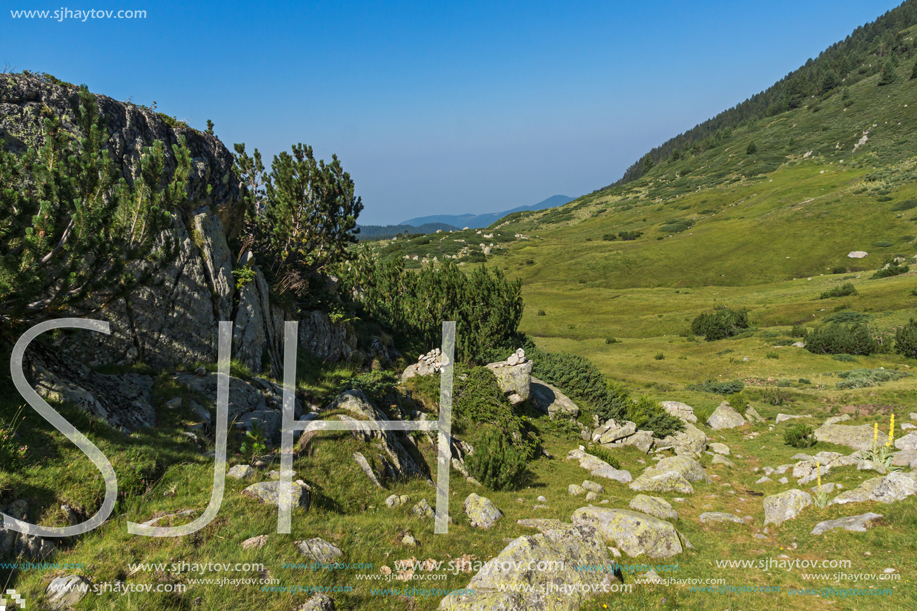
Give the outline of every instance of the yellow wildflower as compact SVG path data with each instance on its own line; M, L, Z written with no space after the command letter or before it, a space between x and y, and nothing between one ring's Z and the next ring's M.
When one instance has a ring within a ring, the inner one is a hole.
M892 414L890 420L890 426L888 438L886 445L888 448L892 445L894 437L894 414Z

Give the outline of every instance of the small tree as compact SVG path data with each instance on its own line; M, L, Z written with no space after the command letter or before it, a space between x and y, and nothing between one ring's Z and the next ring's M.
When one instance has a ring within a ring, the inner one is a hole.
M915 62L910 76L910 80L917 79L917 62Z
M652 169L654 167L654 163L648 152L643 159L642 172L644 175L649 173Z
M243 241L256 252L272 277L274 289L280 294L290 292L299 298L306 293L309 279L330 264L346 259L348 246L356 241L356 220L363 207L361 199L354 194L354 183L335 155L329 165L315 158L311 147L299 144L292 146L292 154L284 152L274 157L269 174L265 175L258 150L252 159L244 153L244 145L236 145L236 169L249 205L250 220Z
M177 251L166 233L162 241L160 233L170 226L170 215L186 198L192 158L181 137L179 146L173 145L176 167L170 182L166 182L164 145L158 141L142 152L139 173L130 184L122 178L107 149L108 135L99 116L94 96L83 86L73 109L76 123L82 135L78 139L65 132L57 116L44 119L44 145L37 151L30 149L21 157L0 149L0 326L34 324L48 318L91 314L146 281Z
M907 324L897 330L895 338L895 352L909 358L917 359L917 320L911 319Z
M757 148L756 143L753 141L748 144L748 145L746 149L746 154L749 155L755 154L757 152Z
M882 70L882 75L878 83L879 87L890 84L896 80L895 63L890 59L884 63Z
M524 457L506 438L499 430L491 427L486 427L483 432L475 441L475 451L465 459L469 474L491 490L501 490L510 488L519 481L526 469L526 462Z
M837 87L840 83L837 75L834 71L829 69L825 74L822 80L821 89L822 92L825 93L829 92Z

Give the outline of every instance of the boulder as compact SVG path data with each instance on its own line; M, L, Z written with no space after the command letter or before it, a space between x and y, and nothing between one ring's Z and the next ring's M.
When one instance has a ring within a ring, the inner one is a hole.
M695 454L699 454L707 448L707 438L705 433L690 423L686 423L684 430L664 438L655 440L655 445L657 449L673 448L677 450L682 449Z
M884 503L889 503L902 500L907 497L917 493L917 473L913 472L907 473L896 471L883 477L879 477L864 481L855 489L840 494L832 500L830 504L844 504L856 502L876 501Z
M435 518L435 511L429 504L426 500L427 499L423 499L415 505L412 509L412 513L418 517L423 518L427 518L431 519Z
M705 512L700 515L699 519L701 523L706 524L728 522L738 523L744 525L745 523L741 518L735 515L723 512Z
M510 365L505 362L495 363L491 363L487 365L497 379L498 386L507 396L512 403L518 403L529 398L530 394L531 374L533 367L533 362L529 360L516 365Z
M910 433L901 437L894 441L894 445L897 449L905 451L913 451L917 450L917 433Z
M502 512L487 498L472 493L464 500L463 507L473 527L489 529L503 516Z
M343 552L336 546L320 538L311 539L293 542L301 554L317 562L325 564L330 563L343 556Z
M659 497L655 497L639 494L630 501L629 506L633 510L662 519L673 520L678 520L678 514L667 501Z
M810 415L798 415L778 414L775 420L775 424L779 424L782 422L794 419L809 418L813 417Z
M386 498L385 501L387 507L392 508L399 507L404 505L410 501L410 497L407 495L397 495L393 494Z
M649 515L630 510L586 507L575 510L571 517L572 523L577 526L592 526L606 542L633 558L643 554L650 558L668 558L681 553L683 549L679 535L671 523Z
M726 444L720 443L711 443L708 448L713 452L717 454L726 455L726 456L730 455L730 448Z
M689 457L684 456L666 457L658 462L655 466L648 469L644 474L650 471L662 472L671 471L676 471L686 479L691 482L710 482L711 480L699 462Z
M578 406L558 389L547 383L532 376L530 385L529 398L536 409L553 419L557 417L574 418L579 417L580 411Z
M728 429L738 427L747 423L746 419L724 400L719 406L711 415L707 420L707 424L711 429L716 430Z
M813 504L812 496L808 493L797 489L792 489L779 494L770 496L764 498L763 502L765 517L764 526L771 524L778 525L788 520L795 518L804 508Z
M70 609L79 603L91 589L92 585L88 580L81 576L77 575L65 575L53 579L46 589L47 601L48 608L54 611L62 611L66 609Z
M605 494L605 490L603 486L595 482L589 480L585 480L582 484L582 488L585 490L597 493L598 494Z
M815 437L819 441L850 447L856 450L867 450L872 448L873 442L873 427L869 425L863 425L855 426L835 424L826 424L814 430Z
M647 454L653 447L654 443L653 433L649 431L645 431L641 430L630 436L618 441L615 445L620 445L634 447Z
M632 490L662 493L667 493L676 492L684 494L693 494L694 490L690 483L679 473L675 471L658 472L654 470L649 470L632 482L629 486Z
M763 423L766 421L752 406L748 406L745 412L745 416L749 421L759 423Z
M297 611L335 611L335 605L333 599L327 595L322 593L319 593L310 598L307 602L298 608Z
M593 441L603 445L609 445L619 440L633 435L636 431L636 424L632 422L627 422L622 425L610 427L599 435L593 434Z
M723 465L734 469L736 465L733 462L721 455L717 454L713 458L711 462L715 465Z
M659 404L670 414L680 419L686 423L696 423L697 419L693 411L693 408L684 403L675 401L664 401Z
M447 595L441 600L438 609L445 611L487 611L499 609L506 611L548 610L553 611L577 611L598 593L618 582L613 573L598 571L578 571L575 567L587 565L605 566L611 563L606 546L593 528L584 526L552 530L515 539L494 558L486 563L462 590ZM539 564L551 566L553 570L539 569ZM536 583L546 586L542 588L525 587Z
M828 531L835 529L841 529L854 532L865 532L873 520L884 517L882 515L869 512L868 513L820 522L813 529L810 534L815 535L820 535Z
M528 528L532 528L544 532L548 530L554 530L568 528L574 528L572 524L566 523L556 519L537 519L520 519L515 522L519 525Z
M242 492L243 495L259 499L266 504L279 506L282 482L275 481L257 483L245 488ZM290 500L292 507L300 507L305 510L309 507L311 500L310 488L301 479L291 483Z
M570 484L568 487L568 494L571 496L577 496L585 494L585 489L581 486L577 484Z

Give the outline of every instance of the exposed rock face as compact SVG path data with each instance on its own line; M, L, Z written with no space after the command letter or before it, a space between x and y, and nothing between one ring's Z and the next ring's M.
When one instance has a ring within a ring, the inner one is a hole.
M852 426L848 425L830 424L826 424L814 430L815 437L819 441L848 446L856 450L866 450L872 448L873 440L873 427L869 425Z
M530 387L530 398L536 408L543 413L548 414L551 419L558 417L564 417L575 418L579 416L580 410L578 406L558 389L551 385L532 376Z
M747 423L744 417L735 410L734 408L724 401L720 405L711 415L708 419L707 424L712 429L719 430L738 427Z
M415 476L428 477L425 463L420 458L415 458L402 442L405 434L394 431L374 431L367 429L360 431L353 431L353 435L368 441L375 439L381 442L382 451L377 455L386 472L375 476L380 479L384 478L395 479L402 476ZM354 419L343 415L337 417L357 423L361 420L386 421L388 417L372 403L360 389L345 391L329 404L328 410L342 409L358 417ZM365 451L374 449L368 446Z
M243 227L245 210L239 195L239 185L232 173L233 157L217 137L189 128L167 126L158 113L97 94L96 101L108 131L111 159L128 182L138 173L142 150L160 140L164 145L166 175L173 173L176 166L172 146L184 138L193 159L188 205L173 213L171 235L178 247L177 257L158 271L150 284L111 304L96 315L111 323L111 335L79 330L58 343L59 360L66 357L90 366L144 362L157 368L197 362L216 362L219 321L234 320L233 356L256 373L268 368L279 379L282 363L283 321L296 318L270 302L265 280L255 266L256 277L237 291L231 271L238 263L228 245ZM0 144L17 153L43 145L43 114L49 110L61 118L63 129L77 135L71 103L76 100L77 90L24 75L3 74L0 78ZM351 358L353 341L342 327L333 325L323 312L308 312L299 316L301 348L320 359L332 361ZM108 418L92 411L94 402L88 399L79 403L117 428L133 429L151 423L141 409L130 424L111 407L129 405L133 399L111 389L104 391L46 361L43 365L61 378L60 382L88 392L109 414ZM233 312L234 298L240 305Z
M56 547L51 540L6 529L0 520L0 558L13 558L22 557L30 561L45 560L56 551ZM1 512L19 520L28 521L28 505L26 501L20 499L3 508Z
M872 521L884 517L881 515L870 512L864 514L845 517L833 520L824 521L817 524L810 534L815 535L819 535L831 530L838 528L854 532L865 532Z
M464 500L463 507L473 527L489 529L503 516L502 512L487 498L472 493Z
M611 572L589 571L576 571L575 567L583 565L607 565L611 562L605 545L594 529L589 527L568 527L516 538L497 556L485 564L466 586L474 594L449 594L440 602L439 609L447 611L488 611L499 609L506 611L526 611L530 610L573 611L580 609L594 594L618 582ZM544 589L537 588L527 591L521 586L535 583L546 585ZM557 567L552 570L538 570L540 562L545 567Z
M776 495L769 496L764 498L763 503L765 518L764 526L771 524L778 525L788 520L795 518L804 508L813 504L812 496L808 493L797 489L793 489Z
M575 510L570 519L577 526L591 526L610 544L632 557L645 554L650 558L667 558L678 554L683 551L679 535L671 523L645 514L629 510L586 507Z

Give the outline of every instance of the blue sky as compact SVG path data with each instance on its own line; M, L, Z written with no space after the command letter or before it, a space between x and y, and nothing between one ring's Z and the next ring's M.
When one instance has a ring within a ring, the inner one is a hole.
M486 213L534 203L555 194L579 196L618 180L626 167L651 148L765 88L830 45L899 3L873 0L773 0L768 3L728 2L428 2L278 2L270 6L229 1L215 6L143 0L44 3L10 0L0 18L0 61L12 68L46 72L117 99L150 105L202 129L210 118L224 144L243 142L270 157L298 141L312 145L320 158L337 154L354 179L365 206L360 222L379 225L431 214ZM147 10L147 19L12 19L11 9Z

